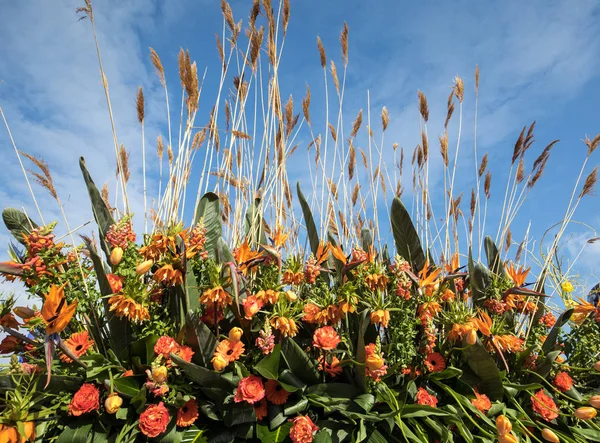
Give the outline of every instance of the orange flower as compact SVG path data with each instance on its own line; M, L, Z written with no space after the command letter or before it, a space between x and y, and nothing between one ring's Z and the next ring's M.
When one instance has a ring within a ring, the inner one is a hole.
M321 325L325 325L329 323L334 324L338 322L341 318L341 313L337 305L330 305L329 306L321 310L316 314L315 319L317 324Z
M289 232L284 232L281 226L277 225L274 231L274 233L272 239L273 243L276 248L282 247L284 245L288 238L290 234Z
M188 346L181 345L177 351L176 354L177 356L187 362L191 362L192 356L193 358L194 351Z
M514 263L510 263L509 265L506 265L506 271L509 277L513 282L516 287L522 287L525 282L525 280L531 268L526 268L523 266L517 269L514 265Z
M515 353L520 351L523 345L524 341L511 334L501 335L494 336L494 341L501 350L510 352Z
M45 300L42 309L41 314L46 326L46 332L48 335L61 332L65 329L75 313L77 308L78 301L76 299L70 306L66 302L64 291L66 283L61 286L52 285L49 293L45 296Z
M427 355L425 362L425 365L429 371L434 372L439 372L443 371L446 367L446 363L444 359L441 354L435 352Z
M333 327L329 326L324 326L314 331L313 337L313 346L326 351L335 349L340 342L340 338L338 334Z
M553 382L553 384L556 388L562 392L565 392L571 389L573 384L573 381L569 374L565 372L559 372L556 376Z
M182 272L178 269L174 269L171 264L165 264L154 273L153 278L156 282L165 284L169 286L174 286L183 284L183 276Z
M282 279L283 283L287 285L295 284L297 285L301 284L304 279L304 273L300 271L299 272L295 272L289 269L288 269L284 271Z
M177 416L177 420L176 424L180 427L188 427L192 425L196 420L199 416L197 403L195 399L189 399L178 411Z
M243 306L246 319L250 319L259 312L263 305L262 301L258 300L255 295L252 295L247 297L247 298L243 300Z
M279 296L279 292L270 289L265 290L261 290L256 293L256 298L261 302L264 304L274 304L276 303Z
M141 432L147 437L154 438L165 432L170 420L170 416L162 401L158 405L154 404L147 407L145 411L141 413L139 420L139 427Z
M390 311L378 309L380 310L374 311L370 314L371 323L380 325L383 327L387 327L389 323L390 317L390 313L388 312Z
M268 401L276 405L281 405L285 404L290 394L290 393L283 388L280 383L275 380L269 379L265 385L266 393L266 397Z
M109 298L108 302L110 307L109 311L114 311L119 318L125 317L131 321L138 323L146 320L150 320L150 316L147 308L133 299L123 295L116 295Z
M334 377L342 373L342 368L339 359L335 356L331 356L331 363L327 362L323 353L318 359L318 371L324 371L330 376ZM323 367L323 363L326 365Z
M455 294L452 290L448 289L446 289L444 293L443 293L441 297L442 301L447 302L453 301L455 298Z
M253 260L260 256L259 252L252 251L249 245L247 239L237 248L233 251L233 255L238 265L238 267L245 276L250 268Z
M204 292L200 298L200 302L204 305L212 305L216 304L223 308L232 304L232 296L226 292L221 286L217 286L213 288L208 289Z
M263 398L263 399L258 402L257 402L252 405L254 409L254 410L257 420L261 420L267 416L268 412L266 399Z
M539 390L534 396L531 396L531 405L533 410L537 413L545 420L549 422L558 417L559 413L558 408L552 398L546 394L543 390Z
M430 264L427 259L421 271L419 271L419 288L425 289L425 294L430 296L437 281L437 277L438 277L442 270L440 269L433 270L430 274L429 271Z
M69 415L77 416L94 411L98 410L100 406L100 394L98 388L94 385L90 383L84 383L74 395L73 398L68 406Z
M122 290L123 284L123 278L115 274L106 274L106 276L110 286L113 293L118 293Z
M215 351L214 356L219 356L225 360L230 363L234 361L238 360L243 353L245 349L244 345L241 341L235 342L234 342L227 339L220 341Z
M308 323L317 323L317 315L320 313L321 309L316 305L312 303L308 303L303 307L303 311L304 315L302 319L304 321Z
M440 304L436 301L428 301L430 302L426 302L419 306L418 311L419 315L424 315L431 318L436 316L442 309Z
M487 313L483 311L479 311L478 317L473 319L473 321L477 327L478 330L485 336L489 337L491 334L492 320Z
M444 264L444 268L448 274L451 274L457 271L460 267L460 260L459 255L458 253L454 253L451 258L450 261Z
M0 354L8 354L14 352L20 344L20 340L13 336L9 335L4 338L0 344Z
M260 377L253 375L244 378L240 381L235 393L234 400L237 403L244 401L248 403L253 404L261 400L265 397L265 391L263 383Z
M365 279L365 283L371 291L381 290L385 290L387 286L388 280L387 276L383 274L378 274L374 273L366 276Z
M294 320L286 317L275 316L271 319L270 323L272 327L280 331L281 334L286 337L294 337L298 332L298 328Z
M417 404L422 405L426 405L435 408L437 407L438 400L435 396L428 393L426 389L422 388L419 388L415 398Z
M485 414L491 407L491 402L489 398L484 394L479 394L476 389L474 392L476 397L476 398L471 400L471 403L481 412Z
M172 337L166 336L161 336L156 342L153 349L156 356L162 355L164 359L169 359L171 353L176 353L180 347L177 343Z
M19 323L18 322L15 318L13 314L9 312L0 318L0 326L8 327L14 329L19 327Z
M87 331L83 331L81 332L72 334L71 337L64 342L65 344L74 355L79 358L86 353L88 349L94 345L94 341L90 339L89 335ZM65 354L61 354L59 358L62 361L66 363L72 363L72 359Z
M342 248L340 244L335 246L331 245L331 249L330 247L331 252L336 259L340 261L345 265L347 262L347 257Z
M293 424L290 430L290 437L293 443L311 443L313 440L313 436L319 429L312 421L309 416L298 416L293 419Z

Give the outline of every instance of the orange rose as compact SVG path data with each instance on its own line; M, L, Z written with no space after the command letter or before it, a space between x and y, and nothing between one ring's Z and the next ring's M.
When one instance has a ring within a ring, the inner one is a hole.
M250 319L257 314L260 309L262 308L263 304L262 302L258 300L256 296L252 295L247 297L243 302L243 306L246 319Z
M309 416L298 416L293 419L293 424L290 430L290 437L293 443L311 443L313 440L313 434L320 429L312 422Z
M139 423L139 427L142 433L148 437L154 438L166 431L170 418L168 411L162 401L157 405L149 405L146 409L140 416Z
M94 411L99 409L100 405L100 396L98 388L95 385L88 383L82 385L80 389L75 393L68 407L69 413L70 415L77 416Z
M549 422L553 420L559 416L559 411L557 406L551 397L546 394L543 390L539 390L534 396L531 396L531 403L532 409L540 415L545 420Z
M253 375L244 378L240 381L233 400L238 403L245 401L251 404L253 404L261 400L265 397L265 391L263 383L260 377Z
M314 332L313 339L313 346L320 349L325 350L331 350L335 349L340 342L340 338L338 334L333 327L329 326L325 326L318 329Z

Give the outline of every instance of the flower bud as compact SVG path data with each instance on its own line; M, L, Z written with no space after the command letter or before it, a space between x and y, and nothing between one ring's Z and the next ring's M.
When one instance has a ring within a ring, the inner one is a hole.
M574 412L574 416L579 419L582 420L588 420L593 418L596 417L597 413L596 409L592 407L580 407Z
M214 370L219 371L219 372L225 369L228 365L228 361L224 359L221 355L215 355L211 361L212 361L213 366Z
M599 372L600 372L600 361L597 361L594 365L594 369Z
M589 404L595 408L600 409L600 395L594 395L590 398L589 403Z
M558 443L561 441L558 437L553 431L548 428L544 428L541 434L543 439L549 442L554 443Z
M475 329L471 329L467 332L466 337L466 342L470 345L474 345L477 341L477 332Z
M108 414L115 414L120 408L123 402L123 400L118 394L114 393L108 396L105 401L105 409Z
M512 425L509 419L504 415L501 415L497 417L496 422L496 427L499 434L502 435L509 434L512 430Z
M508 433L508 434L499 435L498 438L498 442L501 443L518 443L518 439L512 434Z
M142 275L146 273L150 270L154 263L152 260L147 260L139 264L136 268L136 274L138 275Z
M297 296L295 292L291 290L289 290L285 292L288 301L292 302L297 300Z
M121 262L123 255L123 249L120 247L115 247L111 252L110 257L110 261L112 265L116 266Z
M17 316L24 320L26 320L34 316L35 315L35 311L28 307L16 307L12 310Z
M166 382L168 374L168 369L164 366L160 366L153 369L152 370L152 379L157 383L162 383Z
M229 332L229 340L234 343L236 343L240 341L243 334L243 330L242 329L238 327L233 327Z
M373 371L380 369L384 364L384 362L383 358L379 355L375 354L370 354L366 359L366 364L369 369Z

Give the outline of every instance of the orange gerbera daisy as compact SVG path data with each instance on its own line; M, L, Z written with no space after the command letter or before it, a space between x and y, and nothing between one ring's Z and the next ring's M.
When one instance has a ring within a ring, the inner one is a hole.
M177 420L176 424L180 427L189 427L195 422L199 415L198 411L198 407L197 403L195 399L189 399L178 411L177 416Z
M85 354L89 348L94 345L94 341L90 339L89 335L87 331L83 331L81 332L72 334L71 337L64 342L71 352L78 358ZM65 354L60 353L60 360L66 363L72 363L73 360Z
M224 308L232 303L232 299L231 295L224 290L221 285L216 287L208 289L204 292L200 298L200 303L210 306L216 304Z
M267 400L263 398L263 399L258 402L257 402L252 405L256 416L257 420L261 420L266 417L268 413L267 406Z
M427 355L425 362L425 365L429 371L434 372L439 372L443 371L446 367L446 363L442 355L436 352Z
M289 318L285 317L275 316L271 319L270 323L272 327L280 331L281 334L286 337L294 337L298 332L298 328L294 319Z
M169 286L174 286L183 284L183 276L182 272L178 269L174 269L171 264L165 264L154 273L153 278L156 282L165 284Z
M116 295L109 298L108 302L110 307L109 311L114 311L119 318L125 317L131 321L139 323L145 320L149 320L150 316L147 308L129 297L122 295Z
M480 411L485 414L491 407L491 402L487 395L478 393L476 389L474 391L476 398L471 400L471 403Z
M335 356L331 356L331 363L327 362L325 355L321 355L318 360L318 371L325 371L329 375L334 377L342 373L342 368L339 359ZM323 367L323 363L326 365Z
M265 387L267 400L276 405L281 405L285 404L290 394L290 393L283 388L280 383L275 380L270 379L266 383Z
M239 359L243 353L245 349L244 345L241 341L235 342L235 343L227 339L220 341L215 351L214 356L219 356L225 360L230 363L235 361Z
M524 265L517 269L513 263L508 264L510 265L506 265L506 271L509 277L513 282L516 287L521 287L525 282L525 280L531 268L525 268Z

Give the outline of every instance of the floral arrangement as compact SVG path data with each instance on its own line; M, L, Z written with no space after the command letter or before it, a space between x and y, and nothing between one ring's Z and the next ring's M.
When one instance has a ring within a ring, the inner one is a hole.
M216 188L197 199L192 223L183 223L186 171L199 146L208 138L207 152L218 151L219 135L214 114L206 127L192 137L199 93L195 64L182 52L179 71L187 95L179 155L169 159L169 179L154 216L144 212L144 235L136 234L126 192L128 156L116 147L121 206L109 204L107 189L98 190L82 158L80 162L99 236L82 236L78 246L65 216L70 245L55 236L56 223L39 225L23 211L9 208L3 211L4 224L20 245L10 244L11 260L0 264L5 280L21 283L34 301L27 307L10 295L0 304L1 353L10 355L10 363L1 373L0 442L216 442L243 441L310 443L337 442L600 442L600 306L597 299L573 301L574 286L553 259L558 258L558 241L581 199L590 194L597 177L594 169L574 195L551 249L526 267L520 257L534 254L521 244L513 260L509 258L511 221L523 201L517 191L531 189L542 174L552 143L539 156L528 176L523 169L525 154L533 142L533 126L518 137L511 166L510 196L498 243L484 235L478 208L489 198L491 176L482 160L468 217L460 209L460 197L451 188L444 193L446 225L432 232L427 179L426 131L412 161L417 212L416 223L402 202L400 185L391 202L389 224L393 246L382 239L375 187L384 182L383 162L370 186L371 210L354 186L330 186L323 211L315 201L327 175L313 180L313 203L296 187L302 220L293 218L292 197L284 166L298 118L275 98L269 104L287 128L279 133L280 153L264 154L282 162L255 178L257 186L234 184L248 177L219 173ZM278 18L269 2L256 2L250 18L248 63L253 73L265 28L256 29L257 7L267 18L269 64L278 64L275 27L285 33L290 8L286 0ZM42 171L35 176L62 207L46 163L28 156ZM233 51L241 31L227 2L222 5ZM354 122L348 152L335 150L353 178L352 144L363 119ZM463 81L457 78L449 101L447 126L457 101L462 113ZM453 177L446 132L440 140L446 177ZM228 129L228 137L247 143L250 136L237 129ZM249 85L237 78L237 100L244 101ZM419 111L425 124L428 118L426 98L419 93ZM165 90L164 71L156 53L151 56ZM587 141L587 161L600 142L598 137ZM303 101L304 119L310 126L310 95ZM220 154L225 165L236 161L232 150ZM348 31L345 26L341 40L345 67ZM557 310L548 300L554 293L566 307ZM143 95L138 95L137 108L143 130ZM95 24L90 1L81 11ZM464 239L458 228L464 217L469 227ZM384 132L390 119L384 107L382 125ZM328 210L339 202L345 213ZM318 40L322 67L326 53ZM373 214L371 225L361 215Z

